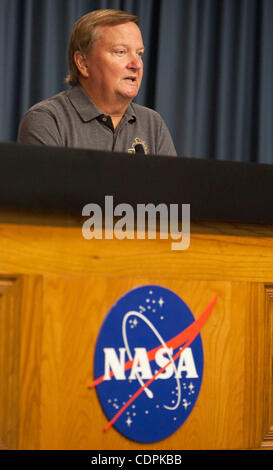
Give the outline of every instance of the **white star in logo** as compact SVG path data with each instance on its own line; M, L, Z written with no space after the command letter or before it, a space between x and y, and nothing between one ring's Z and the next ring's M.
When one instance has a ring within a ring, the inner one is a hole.
M164 305L164 301L161 296L158 302L160 307L162 307L163 303Z
M189 401L188 403L186 399L183 399L183 403L182 405L186 411L188 407L191 403Z
M131 423L132 425L132 421L129 416L126 421L127 426L130 427Z

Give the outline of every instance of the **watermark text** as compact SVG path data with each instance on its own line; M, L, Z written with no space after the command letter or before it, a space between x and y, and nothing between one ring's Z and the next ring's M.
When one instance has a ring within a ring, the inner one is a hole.
M144 204L137 204L136 211L130 204L122 203L114 206L113 196L106 194L104 209L95 203L90 203L85 205L82 210L82 216L86 216L89 218L84 221L82 228L83 237L87 240L96 239L111 239L115 238L120 240L127 239L156 239L158 235L160 239L172 238L171 247L172 250L186 250L190 244L190 204L171 204L169 205L161 203L156 206L152 203Z

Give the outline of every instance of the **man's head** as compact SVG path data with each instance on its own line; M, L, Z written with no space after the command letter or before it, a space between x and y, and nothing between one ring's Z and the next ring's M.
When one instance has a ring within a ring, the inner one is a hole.
M125 100L131 100L136 96L141 83L143 66L141 57L144 51L141 33L136 23L138 17L119 10L98 10L87 14L78 20L74 26L71 34L69 48L69 59L70 73L66 80L72 86L81 83L91 96L96 94L99 104L103 96L111 100L115 96Z

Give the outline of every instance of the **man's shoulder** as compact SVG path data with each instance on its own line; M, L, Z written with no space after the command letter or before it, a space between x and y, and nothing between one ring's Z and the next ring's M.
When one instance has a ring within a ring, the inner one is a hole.
M147 107L133 102L131 105L133 110L137 116L156 120L161 121L162 119L159 113L156 111L152 109Z
M69 96L69 90L66 90L61 92L43 100L36 103L32 106L29 109L26 114L28 114L38 112L46 112L50 113L62 108L66 103L67 105L68 94Z
M63 139L63 131L64 127L69 127L69 122L71 113L69 111L69 90L65 90L49 98L43 100L33 105L24 115L20 123L18 131L17 142L27 144L62 145Z

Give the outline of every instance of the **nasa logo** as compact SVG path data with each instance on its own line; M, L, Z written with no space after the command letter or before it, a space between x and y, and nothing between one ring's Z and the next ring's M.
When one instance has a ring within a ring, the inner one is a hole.
M216 302L216 297L196 321L189 308L180 297L170 290L159 286L149 285L133 289L117 301L106 317L99 334L95 351L95 379L89 388L96 387L100 403L109 421L105 430L114 425L117 430L129 439L142 443L150 443L165 439L181 427L192 411L198 397L203 377L203 348L199 330L207 320Z

